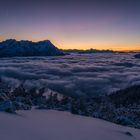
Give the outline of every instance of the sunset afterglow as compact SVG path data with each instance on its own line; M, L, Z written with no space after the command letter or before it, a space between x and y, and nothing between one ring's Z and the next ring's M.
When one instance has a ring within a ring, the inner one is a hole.
M99 49L125 50L140 50L140 14L139 16L140 10L139 6L140 2L137 0L131 1L133 0L99 0L89 1L91 0L83 1L67 1L60 0L59 2L55 1L41 1L35 2L31 0L30 2L26 1L19 1L15 0L7 3L3 1L0 5L0 40L6 40L4 39L14 38L18 40L28 40L37 41L49 39L58 47L64 49L88 49L92 48Z

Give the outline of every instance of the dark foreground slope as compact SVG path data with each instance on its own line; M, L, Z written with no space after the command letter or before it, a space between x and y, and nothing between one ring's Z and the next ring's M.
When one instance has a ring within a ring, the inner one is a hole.
M138 105L136 104L140 104L140 85L134 85L134 86L126 88L127 89L120 90L114 93L113 93L110 95L109 96L112 102L118 107L123 106L127 106L135 104Z
M26 41L17 41L13 39L9 39L11 40L5 40L7 41L0 42L0 57L7 57L24 56L53 56L64 55L63 52L62 52L57 48L48 40L38 42Z

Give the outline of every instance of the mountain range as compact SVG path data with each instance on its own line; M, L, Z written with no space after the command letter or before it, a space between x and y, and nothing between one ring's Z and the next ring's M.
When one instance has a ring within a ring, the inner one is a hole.
M69 49L67 50L63 50L63 52L67 53L71 53L82 54L86 54L99 53L112 53L115 51L111 50L103 50L91 49L83 50L73 49Z
M26 40L17 41L14 39L10 39L2 42L0 42L0 57L7 57L24 56L55 56L64 55L64 53L52 44L51 41L47 40L36 42L34 42Z

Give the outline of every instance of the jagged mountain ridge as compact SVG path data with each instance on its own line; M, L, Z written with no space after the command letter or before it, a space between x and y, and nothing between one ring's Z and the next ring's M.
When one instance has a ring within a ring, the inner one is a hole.
M50 42L52 41L47 40L36 42L34 42L26 40L17 41L14 39L10 39L2 42L0 42L0 57L6 57L23 56L52 56L63 55L65 54L61 51Z

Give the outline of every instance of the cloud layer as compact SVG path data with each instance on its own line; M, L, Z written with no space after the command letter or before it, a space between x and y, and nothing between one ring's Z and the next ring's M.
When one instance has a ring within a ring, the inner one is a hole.
M109 54L104 54L76 55L76 54L58 57L33 57L17 58L19 57L13 58L4 58L0 59L0 75L2 78L4 80L12 86L14 87L23 82L24 82L24 86L28 88L33 87L39 87L37 88L45 87L64 94L75 95L84 95L93 96L99 94L105 94L135 84L140 84L140 74L139 76L140 68L140 60L133 58L133 54L129 53L117 53L115 54L111 53Z

